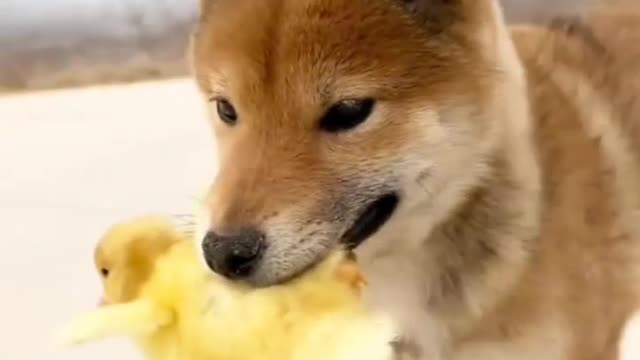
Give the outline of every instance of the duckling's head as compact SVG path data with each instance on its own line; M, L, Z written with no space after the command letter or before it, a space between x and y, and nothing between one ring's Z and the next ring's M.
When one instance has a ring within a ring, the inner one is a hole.
M102 281L103 293L101 304L115 304L131 301L137 296L141 288L152 273L157 259L163 254L174 244L183 240L183 236L175 227L170 220L160 217L147 216L139 218L112 226L101 239L95 251L94 258L95 267Z

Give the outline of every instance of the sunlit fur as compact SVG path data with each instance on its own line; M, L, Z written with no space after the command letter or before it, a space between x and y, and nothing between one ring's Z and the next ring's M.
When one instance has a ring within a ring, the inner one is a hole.
M160 218L142 218L115 226L100 243L96 256L97 270L108 269L110 274L105 280L105 306L80 318L62 333L61 342L69 344L78 344L110 336L125 335L136 339L150 359L201 360L323 360L390 359L393 331L389 322L365 309L360 294L364 281L356 265L339 252L301 278L287 285L255 290L227 282L206 270L197 257L195 243L174 229L171 223Z

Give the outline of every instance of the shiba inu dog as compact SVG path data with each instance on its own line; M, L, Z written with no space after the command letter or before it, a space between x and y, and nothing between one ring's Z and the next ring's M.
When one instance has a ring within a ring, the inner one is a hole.
M640 303L640 15L636 9L604 9L585 19L561 19L547 26L508 29L496 0L202 0L202 17L192 40L191 56L194 75L211 111L210 121L217 139L220 169L208 196L207 234L202 237L202 256L213 272L260 287L284 282L310 269L339 245L354 248L371 286L367 295L372 305L392 315L404 332L396 347L398 358L472 360L525 359L617 359L620 328Z

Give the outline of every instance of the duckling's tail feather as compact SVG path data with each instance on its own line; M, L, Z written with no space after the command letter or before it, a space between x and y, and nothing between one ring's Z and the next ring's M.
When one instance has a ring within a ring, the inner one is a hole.
M116 336L137 337L149 336L173 320L171 311L153 302L146 300L138 300L130 303L105 306L74 321L61 332L56 339L56 343L61 346L72 346Z

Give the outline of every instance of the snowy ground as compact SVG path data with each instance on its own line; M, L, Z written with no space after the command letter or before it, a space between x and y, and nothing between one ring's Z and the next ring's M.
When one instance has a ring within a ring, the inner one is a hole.
M189 80L37 93L0 98L0 220L2 231L0 243L0 283L3 289L0 299L0 359L12 360L136 359L126 341L111 342L63 352L57 351L50 345L54 330L79 312L94 307L99 295L98 281L92 270L92 252L98 235L114 221L145 212L189 212L193 197L211 177L213 148L199 96Z

